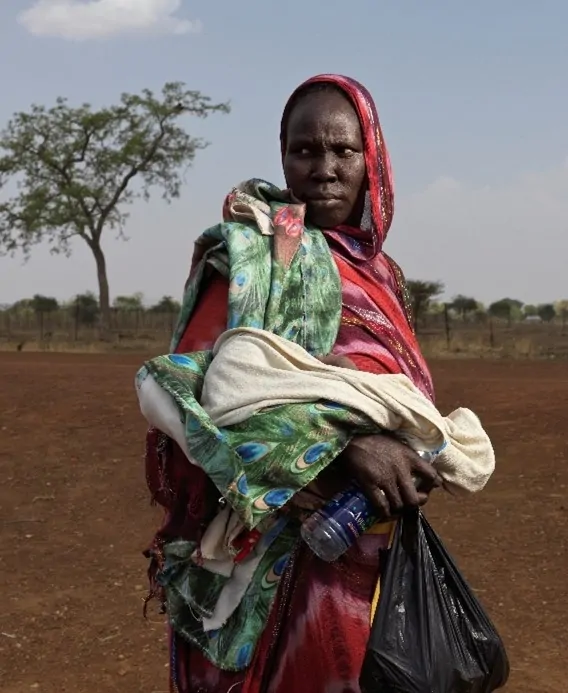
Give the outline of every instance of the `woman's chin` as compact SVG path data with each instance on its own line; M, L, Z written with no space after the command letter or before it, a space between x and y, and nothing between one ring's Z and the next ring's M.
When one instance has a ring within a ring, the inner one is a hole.
M312 224L321 228L333 228L344 223L348 215L343 208L342 202L337 200L323 200L325 201L310 202L307 204L306 219Z

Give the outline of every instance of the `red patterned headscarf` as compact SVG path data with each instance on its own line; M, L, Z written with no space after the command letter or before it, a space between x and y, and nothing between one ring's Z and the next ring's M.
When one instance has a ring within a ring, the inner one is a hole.
M370 206L369 212L373 223L372 238L368 238L367 251L363 253L370 258L380 252L391 225L394 213L394 186L389 154L383 136L375 103L366 88L355 80L339 75L325 74L311 78L298 87L290 97L283 113L281 132L281 144L283 156L286 148L287 125L291 109L296 102L299 95L313 84L330 84L346 95L354 105L361 124L364 140L367 175L369 190L368 198Z
M429 398L434 399L433 385L430 374L413 330L409 299L403 274L398 266L382 249L392 222L394 211L394 187L389 155L383 136L375 103L366 88L353 79L339 75L325 74L311 78L298 87L291 96L284 110L281 127L281 146L283 156L286 150L287 126L291 111L303 91L315 84L330 84L346 95L354 106L360 122L364 141L368 188L366 192L365 211L359 228L344 226L324 230L343 280L343 304L342 325L334 353L348 355L360 368L377 373L405 373Z

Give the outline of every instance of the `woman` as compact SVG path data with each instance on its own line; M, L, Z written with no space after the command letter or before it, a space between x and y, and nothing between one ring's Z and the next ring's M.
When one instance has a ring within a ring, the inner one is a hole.
M321 359L328 363L378 374L405 373L427 397L434 398L431 379L412 330L403 276L397 265L381 251L393 217L393 191L389 158L373 102L367 91L354 80L326 74L311 79L293 92L282 117L281 140L284 173L290 194L249 183L245 194L279 197L279 216L284 232L274 239L274 251L285 264L297 254L305 216L305 232L315 227L323 232L342 283L338 295L321 296L319 317L337 314L339 327L332 351ZM290 693L357 693L360 670L370 629L371 605L379 577L378 552L388 546L389 527L383 526L361 538L356 545L334 564L322 563L304 545L297 545L284 571L267 622L249 659L236 672L219 669L195 646L171 632L171 687L181 693ZM439 481L436 472L409 448L386 434L356 437L341 456L317 481L290 503L292 509L315 507L352 479L357 480L385 520L407 507L422 505ZM241 282L263 269L249 264L244 245L209 263L199 262L213 245L230 243L218 229L206 233L198 245L174 347L179 354L209 349L223 332L237 323L256 327L257 316L235 311L234 298ZM164 544L176 538L199 540L220 496L203 471L189 464L179 449L155 430L148 436L147 475L153 498L166 509L167 519L148 554L153 560L150 572L153 579L162 564ZM317 303L317 261L311 288L313 305ZM234 197L229 196L224 209L238 216ZM286 313L286 306L278 306L277 312ZM418 491L412 477L421 481Z

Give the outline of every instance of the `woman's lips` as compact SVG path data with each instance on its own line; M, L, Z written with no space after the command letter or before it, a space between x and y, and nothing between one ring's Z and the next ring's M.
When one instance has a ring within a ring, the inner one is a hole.
M341 203L341 199L337 197L313 197L308 199L308 204L320 206L329 206Z

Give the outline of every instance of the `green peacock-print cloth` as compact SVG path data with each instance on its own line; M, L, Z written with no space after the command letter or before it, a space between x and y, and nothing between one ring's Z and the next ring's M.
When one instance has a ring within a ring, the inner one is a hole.
M250 664L257 642L266 623L279 581L298 537L298 525L277 513L293 496L313 480L341 453L354 434L376 432L376 426L364 416L327 401L279 406L260 412L241 424L219 430L199 404L204 378L212 358L211 352L163 355L147 362L137 376L142 380L149 376L174 399L184 426L187 448L192 458L199 463L248 529L269 527L254 550L261 559L242 600L224 625L215 632L204 630L202 619L212 615L220 593L229 578L210 572L191 559L197 545L180 539L164 546L165 565L158 576L166 594L169 619L175 631L199 647L218 668L241 671ZM209 265L229 278L228 328L249 327L264 329L296 343L313 355L328 354L336 341L341 315L341 283L335 263L322 232L303 224L303 207L272 186L256 179L234 190L225 204L224 222L206 231L196 245L201 256L187 283L181 315L171 347L175 351L191 316Z

